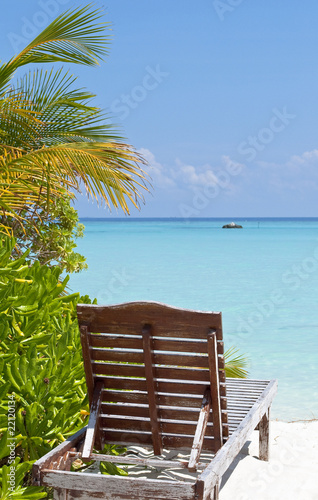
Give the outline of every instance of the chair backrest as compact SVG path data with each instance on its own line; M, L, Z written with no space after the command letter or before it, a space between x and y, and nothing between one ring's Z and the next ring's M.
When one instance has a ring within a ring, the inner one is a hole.
M104 442L128 444L153 445L156 454L160 453L163 448L189 448L192 444L203 396L208 388L211 392L212 409L203 444L204 450L217 451L228 436L221 312L202 312L180 309L153 302L134 302L112 306L78 305L77 310L82 342L84 363L90 403L97 380L103 382L103 390L99 431Z

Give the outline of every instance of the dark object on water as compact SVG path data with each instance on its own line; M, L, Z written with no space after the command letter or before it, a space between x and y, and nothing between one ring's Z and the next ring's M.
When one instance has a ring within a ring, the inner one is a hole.
M233 222L230 223L225 225L221 228L243 228L243 226L241 225L239 225Z

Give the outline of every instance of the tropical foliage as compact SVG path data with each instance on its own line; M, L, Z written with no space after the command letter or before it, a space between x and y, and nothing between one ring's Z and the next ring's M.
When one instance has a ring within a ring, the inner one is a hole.
M32 265L26 260L26 256L14 260L10 259L15 241L5 237L1 242L0 251L0 433L1 440L0 456L3 466L1 472L1 498L27 498L34 493L33 488L22 491L28 484L28 474L33 462L78 428L84 425L83 421L87 412L86 389L75 310L78 294L62 295L68 279L61 280L61 269L42 266L37 262ZM15 467L15 496L5 496L5 492L11 495L8 482L9 467ZM45 496L36 489L36 496L30 498L41 498ZM14 465L10 464L10 457L16 459Z
M141 167L144 159L117 134L102 110L92 104L93 94L77 86L75 77L61 68L45 70L36 68L12 83L16 71L29 64L58 63L75 63L93 66L106 54L110 38L105 32L109 25L100 21L102 12L87 6L63 13L38 35L22 52L0 66L0 205L1 213L0 222L3 230L11 231L20 239L21 233L25 231L24 243L27 238L39 239L38 225L47 224L46 217L53 217L58 210L58 200L70 200L84 187L89 197L129 213L129 202L138 207L145 187L145 174Z
M33 260L37 260L44 265L57 265L63 270L67 272L78 272L87 267L84 256L75 251L76 246L75 239L83 237L85 226L79 222L78 212L71 205L68 200L58 199L51 205L49 213L45 208L38 208L38 218L36 227L32 224L25 224L21 225L17 219L10 218L12 231L17 241L14 253L17 257L29 249L29 258ZM22 212L21 216L25 216L25 212Z
M225 361L225 371L226 377L241 378L247 378L248 374L247 368L248 360L246 356L240 353L239 349L233 346L227 350L224 355Z

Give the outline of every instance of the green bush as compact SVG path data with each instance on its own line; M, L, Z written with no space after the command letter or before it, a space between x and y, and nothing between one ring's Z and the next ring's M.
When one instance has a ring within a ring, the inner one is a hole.
M45 493L28 485L28 474L33 462L84 425L84 421L88 409L85 380L76 314L76 304L79 299L79 294L65 295L68 278L61 280L61 270L57 267L41 266L37 261L31 265L27 260L27 254L15 260L11 259L15 240L2 236L0 243L0 435L1 440L0 449L0 476L1 498L43 498ZM16 458L16 487L14 493L8 490L7 476L9 464L12 458Z

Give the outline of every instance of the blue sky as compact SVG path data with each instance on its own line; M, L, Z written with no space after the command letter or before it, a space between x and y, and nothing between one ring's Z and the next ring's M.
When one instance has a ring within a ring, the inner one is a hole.
M142 153L149 162L147 169L152 178L153 191L145 196L145 203L139 212L132 208L131 215L135 217L223 217L317 216L318 172L318 32L317 27L318 3L313 0L302 2L295 0L197 0L108 0L107 4L97 1L96 6L105 8L105 20L112 23L113 40L109 57L98 68L72 67L71 71L79 77L79 85L86 87L97 95L95 103L108 111L129 143ZM6 61L19 50L59 13L84 3L72 0L6 0L1 7L0 31L1 59ZM117 217L124 213L99 209L83 195L76 204L81 217Z

